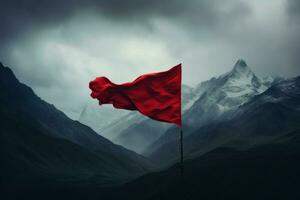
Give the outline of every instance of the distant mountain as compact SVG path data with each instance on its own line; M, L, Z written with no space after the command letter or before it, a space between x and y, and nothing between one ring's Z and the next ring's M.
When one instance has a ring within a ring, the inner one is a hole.
M190 149L190 155L196 156L212 148L222 145L230 146L241 150L267 143L279 137L283 137L289 133L300 129L300 77L282 81L274 85L262 94L256 96L237 110L231 113L230 120L225 122L212 125L208 127L204 127L196 131L191 136L186 138L186 142L198 141L198 143L194 142L193 149ZM206 143L206 145L201 145L202 142Z
M300 77L292 79L285 80L273 85L267 90L261 94L254 97L246 103L242 105L237 109L231 112L227 113L227 120L220 122L216 122L203 126L189 134L184 138L185 154L186 158L193 158L220 146L227 146L242 150L250 148L257 145L266 144L276 138L281 137L289 133L300 129ZM170 141L154 152L150 157L151 158L159 163L164 163L166 164L174 162L178 159L178 142L174 140L168 140Z
M269 88L271 84L269 79L265 82L254 74L250 68L245 62L244 60L238 60L233 69L229 72L217 78L205 83L205 90L204 88L202 94L200 97L194 104L185 114L184 123L191 128L197 128L201 126L211 122L217 120L223 116L223 114L229 111L234 110L248 101L253 97L263 92ZM201 83L200 89L202 85Z
M256 76L244 60L240 59L236 63L231 71L217 78L213 78L200 84L195 88L193 88L183 85L182 92L183 106L183 123L185 134L186 135L207 124L212 122L221 121L226 119L226 114L235 110L255 96L263 92L273 84L274 80L272 77L267 77L262 79ZM113 141L137 152L145 155L149 155L157 149L163 146L166 142L175 141L178 139L178 129L174 126L158 122L148 119L144 120L140 117L136 116L136 118L132 118L126 123L124 121L126 117L120 122L121 126L111 125L110 127L117 127L120 132L116 137L112 138Z
M271 78L268 78L267 81L263 81L256 76L244 60L240 59L236 63L231 71L216 78L215 77L201 83L194 89L194 93L197 99L193 101L183 116L183 123L184 137L207 123L213 123L217 121L224 120L224 114L238 108L241 105L254 96L267 89L271 84ZM143 155L150 155L158 149L163 148L168 143L172 141L177 141L179 130L175 127L170 129L157 140L147 147Z
M112 125L111 123L117 121L118 121L127 115L131 112L126 110L120 109L116 109L111 106L113 105L102 105L100 106L97 101L97 100L90 99L89 103L87 103L84 107L84 108L80 114L78 121L90 127L98 133L107 138L111 140L112 139L114 138L114 134L110 134L105 132L106 128Z
M22 182L33 182L36 184L62 183L79 184L109 184L121 182L145 173L154 168L153 165L141 156L120 146L114 144L108 140L102 137L88 127L70 119L63 113L41 99L27 86L19 82L10 69L0 64L0 88L1 92L0 96L1 146L1 182L4 180L7 184L20 184L22 187Z
M93 99L94 103L88 103L82 111L78 120L82 123L94 129L100 135L107 138L112 141L119 136L122 131L128 128L132 125L148 119L148 118L142 115L136 111L129 111L121 109L116 109L111 106L113 105L103 105L99 106L96 100Z
M279 84L284 84L284 80L274 82L270 81L265 81L257 77L246 64L243 60L239 60L235 65L232 71L217 78L212 79L204 84L202 89L203 93L190 109L185 113L184 118L183 131L184 129L185 141L187 146L185 150L186 152L193 151L198 151L198 146L200 152L204 149L200 147L203 143L194 138L198 138L204 137L204 132L210 132L212 128L216 127L224 122L236 119L235 121L239 121L242 117L237 117L235 113L240 113L249 102L255 101L260 94L266 94L268 86L274 87ZM160 163L163 162L167 163L171 161L175 163L176 157L176 153L173 153L178 151L178 134L178 130L174 129L170 129L165 134L152 144L148 148L144 154ZM224 134L224 138L229 137ZM206 142L207 145L212 143ZM175 157L169 156L173 154ZM266 116L264 113L263 117Z
M153 142L158 139L161 135L165 133L165 131L171 127L172 125L167 123L154 121L154 120L143 117L139 117L145 120L143 120L134 122L135 121L130 121L132 124L128 127L121 131L117 137L113 139L114 142L134 151L138 153L142 154L145 149Z

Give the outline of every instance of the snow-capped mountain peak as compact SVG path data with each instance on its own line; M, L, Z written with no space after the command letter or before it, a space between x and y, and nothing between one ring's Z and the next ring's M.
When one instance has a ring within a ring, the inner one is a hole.
M234 66L234 70L240 71L249 70L250 70L250 69L247 64L243 59L239 59Z
M223 92L225 92L227 97L240 97L245 95L250 96L260 93L266 90L267 88L264 84L262 80L256 76L249 66L248 66L244 60L240 59L239 59L234 66L233 70L228 73L227 76L223 77L225 82L223 86L222 87Z
M247 81L248 82L253 80L251 80L254 76L255 78L255 75L254 73L251 69L243 59L239 59L234 66L232 70L228 73L227 77L231 79L243 79Z
M197 101L193 104L187 112L186 116L188 116L186 121L188 125L198 127L216 119L220 119L223 114L229 111L234 110L248 101L253 97L263 92L268 89L268 87L263 80L256 76L255 74L243 59L239 59L234 66L232 70L225 74L217 78L208 81L200 85L202 89L201 91L201 95Z

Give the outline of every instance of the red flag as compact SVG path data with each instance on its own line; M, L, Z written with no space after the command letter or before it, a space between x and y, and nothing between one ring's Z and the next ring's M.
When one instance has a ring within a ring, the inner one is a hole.
M113 104L114 107L119 109L136 110L152 119L176 124L181 127L181 63L167 71L142 75L132 82L121 84L112 83L107 77L98 77L89 83L89 88L92 90L91 97L99 100L99 104Z

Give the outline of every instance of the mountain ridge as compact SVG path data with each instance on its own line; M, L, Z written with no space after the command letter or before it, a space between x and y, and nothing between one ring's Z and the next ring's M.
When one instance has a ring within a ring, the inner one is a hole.
M226 120L216 122L200 127L184 137L185 155L186 159L198 157L200 155L220 146L226 146L244 150L253 146L268 143L275 139L300 128L300 77L294 78L282 81L272 86L264 92L252 98L238 109L232 112L228 113ZM149 156L151 158L159 163L166 163L170 162L175 163L178 159L178 142L175 140L167 140L155 153ZM278 93L278 88L285 90ZM290 87L285 87L287 85Z
M183 125L184 137L188 137L191 133L197 135L196 132L202 127L204 129L215 124L218 124L229 120L234 116L233 113L246 103L260 94L266 91L270 85L270 83L264 83L264 81L256 76L245 62L246 61L238 60L232 70L222 75L217 78L213 78L208 81L204 82L204 85L199 85L202 89L202 93L199 98L183 116ZM159 164L163 160L168 160L168 153L161 159L163 152L167 152L178 151L176 145L178 137L176 133L179 131L174 128L170 129L156 141L149 146L143 154L154 160L159 157L158 162ZM168 146L169 144L173 144L170 148Z
M99 175L105 175L105 179L99 179L102 183L109 182L116 182L127 179L134 178L156 168L146 158L111 142L96 133L88 127L70 119L62 112L56 109L53 105L49 104L36 95L32 89L19 81L14 75L11 69L0 64L0 88L2 92L0 95L0 105L1 121L5 122L5 126L1 126L1 138L5 141L1 148L1 153L3 158L11 158L6 160L6 169L8 169L29 164L30 168L30 173L36 173L35 167L38 167L40 177L35 177L39 179L43 177L50 181L51 177L43 176L52 171L68 172L58 164L56 169L50 161L58 160L62 163L73 163L74 169L85 172L86 179L90 176L87 170L92 169L90 173L95 173ZM83 163L86 162L85 157L91 159L87 163L93 162L100 169L96 170L95 167L85 169L79 161L81 158ZM41 144L50 148L51 146L61 148L62 152L56 150L50 151L44 148ZM6 175L2 170L1 176L10 176L14 177L13 171L9 171ZM42 159L42 153L49 158L49 161ZM27 153L18 149L28 149ZM72 155L78 154L78 159ZM56 174L58 179L63 178ZM64 156L65 152L70 158ZM41 137L41 142L36 139ZM85 178L83 177L76 177L79 179ZM16 167L16 163L20 163ZM28 138L24 137L25 134ZM19 124L16 128L16 124Z

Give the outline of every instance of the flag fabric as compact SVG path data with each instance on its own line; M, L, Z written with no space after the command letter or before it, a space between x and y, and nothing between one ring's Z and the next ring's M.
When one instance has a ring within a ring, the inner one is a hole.
M181 127L181 78L182 80L181 71L181 65L180 63L167 71L142 75L132 82L121 84L115 84L105 77L98 77L89 83L89 87L92 91L91 96L93 98L98 99L100 105L103 104L112 104L115 108L131 110L137 110L144 115L149 117L152 119L176 124Z

